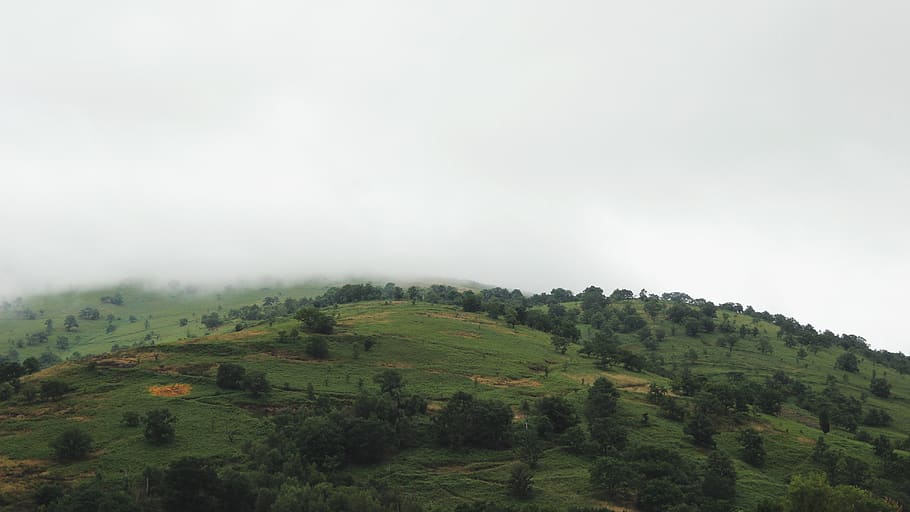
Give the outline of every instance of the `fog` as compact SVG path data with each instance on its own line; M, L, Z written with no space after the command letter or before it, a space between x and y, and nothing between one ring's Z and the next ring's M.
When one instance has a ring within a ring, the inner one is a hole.
M143 2L87 0L18 2L0 7L0 297L105 284L132 278L212 284L242 279L365 276L461 278L533 292L562 286L578 291L589 284L658 292L676 290L718 301L735 301L794 316L819 328L864 335L875 347L908 351L902 287L910 282L909 202L910 72L904 63L910 42L907 2L602 2Z

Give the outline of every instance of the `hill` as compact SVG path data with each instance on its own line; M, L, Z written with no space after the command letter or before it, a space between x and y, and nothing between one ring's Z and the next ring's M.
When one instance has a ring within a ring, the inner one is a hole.
M902 356L871 351L860 338L818 331L783 316L756 312L736 304L716 305L681 294L637 295L620 289L608 297L594 286L577 295L565 290L529 297L503 289L469 290L442 285L409 288L348 285L224 291L214 295L182 290L159 293L135 287L32 298L9 304L0 322L0 331L9 337L8 364L49 353L67 362L44 356L42 368L22 377L0 406L0 497L8 510L33 510L35 500L51 502L61 491L70 497L92 487L114 489L153 511L174 503L172 474L203 475L222 486L193 488L193 496L210 496L197 510L225 499L225 482L244 481L248 494L231 500L239 509L284 510L283 504L304 503L320 484L322 500L363 495L362 507L482 510L534 506L555 509L669 510L667 502L682 510L755 510L765 501L787 500L789 486L810 485L799 476L822 472L836 489L814 484L836 494L870 489L869 503L883 504L871 495L903 501L908 497L906 440L910 434L910 382ZM128 416L163 408L177 417L173 441L155 444L142 435L149 421L130 428ZM82 456L63 461L50 445L72 427L90 435L93 446ZM227 383L226 369L239 367L250 377L263 371L271 387L260 394L250 380ZM532 495L522 499L515 463L531 463ZM307 332L307 313L333 319L332 334ZM762 440L764 464L757 464L744 446L744 430ZM872 394L873 378L890 385L888 397ZM64 326L67 315L76 315L79 326L68 333ZM728 491L729 475L717 470L727 465L735 471L735 485ZM55 349L59 335L70 339L68 348ZM827 435L819 429L822 415L832 424ZM73 510L62 497L52 510ZM288 443L301 451L288 460ZM334 444L325 439L341 427ZM614 388L619 401L609 405Z

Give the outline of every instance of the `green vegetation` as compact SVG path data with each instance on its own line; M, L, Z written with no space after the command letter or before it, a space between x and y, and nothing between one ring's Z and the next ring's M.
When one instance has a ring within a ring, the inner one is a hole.
M733 304L716 304L677 293L656 295L590 287L577 295L562 289L529 297L501 288L466 290L444 285L401 287L391 284L224 291L210 295L174 286L163 294L132 287L19 300L4 306L0 326L9 343L0 367L0 506L15 510L78 510L88 502L92 509L201 510L517 510L530 506L550 510L807 510L894 510L910 496L910 430L910 364L900 355L870 350L861 337L821 332L788 318Z

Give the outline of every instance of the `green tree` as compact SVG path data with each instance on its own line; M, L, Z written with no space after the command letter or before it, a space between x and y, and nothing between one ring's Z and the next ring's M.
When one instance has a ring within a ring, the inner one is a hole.
M639 475L628 462L614 457L599 457L590 471L590 483L598 490L610 498L622 500L628 498L634 490Z
M305 347L305 352L312 357L316 359L325 359L329 357L329 349L327 341L324 338L317 336L309 338Z
M397 397L400 393L404 385L404 381L400 372L393 369L387 369L373 376L373 382L379 385L381 392Z
M738 439L742 448L742 456L744 461L756 467L760 467L764 465L766 454L763 444L763 439L757 431L751 428L739 432Z
M55 457L60 460L78 460L86 458L92 449L93 443L91 436L79 428L71 428L61 433L50 445L54 452Z
M603 377L599 377L594 382L588 392L584 410L585 415L590 423L597 419L606 418L611 416L616 412L618 405L619 394L612 382Z
M22 367L26 374L33 374L41 370L41 364L36 357L30 357L25 359L22 363Z
M144 436L150 442L157 444L163 444L172 441L175 435L175 424L177 419L167 408L149 410L143 419L145 425Z
M43 400L55 400L72 391L72 387L62 381L52 380L41 382L40 393Z
M216 379L216 385L221 388L226 389L242 389L242 384L246 371L244 367L240 365L232 363L222 363L218 369Z
M122 415L120 422L122 426L134 428L139 426L141 422L141 416L134 411L125 411Z
M482 302L481 297L477 295L472 291L469 290L464 292L462 300L462 304L464 312L479 312L482 308Z
M858 366L859 362L857 356L852 352L847 351L838 356L835 364L835 368L841 370L852 373L857 373L859 370Z
M554 348L558 353L563 354L567 352L568 345L570 344L570 340L565 337L561 336L555 335L551 335L551 342Z
M886 379L873 376L870 383L870 390L872 394L878 397L883 398L889 398L891 393L891 385Z
M830 421L829 414L827 409L822 409L819 414L819 426L823 433L827 434L830 430Z
M317 307L310 306L300 309L294 317L302 323L302 327L306 332L324 334L332 334L336 323L335 318L321 311Z
M246 372L242 380L241 387L253 397L257 397L270 391L271 387L267 379L265 372L256 370Z
M684 433L688 435L692 436L693 440L696 445L710 448L715 446L715 442L713 438L716 432L715 428L712 421L704 412L697 411L686 424L684 428Z
M735 498L736 494L736 480L737 476L731 459L723 452L719 450L714 450L708 456L704 466L704 477L702 489L704 495L713 500L731 500Z
M574 408L564 397L546 396L540 399L537 403L537 411L542 417L546 418L550 427L554 433L561 434L574 425L578 424L579 420Z

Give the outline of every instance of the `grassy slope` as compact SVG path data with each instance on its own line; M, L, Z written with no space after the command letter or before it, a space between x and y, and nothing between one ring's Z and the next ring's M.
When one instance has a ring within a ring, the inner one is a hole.
M136 474L149 464L163 464L184 454L236 458L244 440L256 437L265 427L261 411L303 401L310 383L318 393L349 397L357 392L359 379L372 388L371 377L388 366L401 369L409 390L428 396L435 406L458 389L508 402L517 411L522 402L547 394L566 395L580 405L586 385L605 374L624 391L621 414L630 428L630 440L669 446L701 461L706 455L686 441L681 424L663 420L644 398L648 382L668 383L665 378L645 373L597 370L589 359L578 357L573 346L567 355L554 354L546 334L522 327L511 329L482 315L463 313L453 307L406 303L364 303L338 307L342 328L330 340L331 359L319 362L306 358L302 342L276 343L274 333L295 323L260 325L238 333L221 332L191 341L146 347L100 358L97 371L89 371L83 363L65 363L26 379L34 382L54 376L78 386L78 391L55 403L24 404L21 400L0 405L0 493L12 493L48 477L83 478L98 470L107 475ZM386 481L427 502L447 506L461 500L504 500L503 483L516 456L510 451L452 452L436 448L405 451L381 466L354 469L356 476ZM695 371L709 373L740 371L756 379L781 369L818 388L830 373L842 378L832 367L840 349L819 352L797 367L794 350L777 341L775 326L759 322L758 327L774 346L772 355L759 354L751 337L741 341L731 353L715 345L715 337L668 336L659 351L668 364L684 362L683 355L692 347L699 353ZM755 415L753 425L764 432L769 464L760 472L737 460L739 505L748 510L763 496L782 495L789 474L810 470L809 455L819 431L812 416L789 405L780 417ZM547 452L535 474L536 502L555 506L600 504L587 482L589 461L554 449ZM179 417L176 443L166 447L147 446L138 430L118 426L122 411L167 406ZM213 383L217 363L234 362L265 371L276 388L267 399L253 400L242 393L219 390ZM48 442L64 429L76 423L92 433L100 449L89 461L63 465L50 462ZM898 439L910 434L910 378L887 372L896 398L885 401L869 396L865 404L888 408L895 417L894 429L866 429ZM833 430L827 442L874 464L871 446L854 441L849 433ZM185 397L169 398L150 396L149 385L191 383L193 391ZM865 361L859 374L850 375L843 391L857 395L866 389L873 368ZM376 335L377 343L373 351L354 353L354 335ZM738 453L734 431L721 433L717 445L732 454ZM187 314L174 299L164 299L159 311L170 311L173 322ZM633 337L623 337L631 350L644 350ZM644 411L650 414L651 426L641 427L638 421ZM529 368L542 363L549 365L549 376ZM736 321L752 326L752 318L736 316ZM247 303L261 299L262 291L254 291ZM199 316L206 311L195 301L192 307Z

